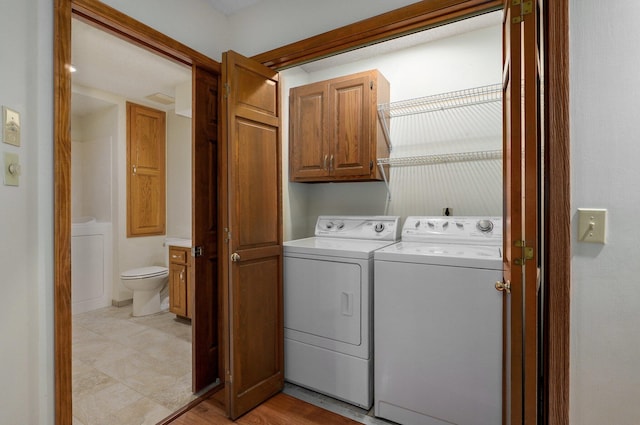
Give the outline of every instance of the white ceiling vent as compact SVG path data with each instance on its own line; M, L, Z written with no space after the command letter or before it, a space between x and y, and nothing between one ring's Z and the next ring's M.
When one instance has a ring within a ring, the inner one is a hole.
M165 94L161 93L157 93L150 95L146 96L146 99L151 100L151 101L165 105L169 105L174 103L174 98Z

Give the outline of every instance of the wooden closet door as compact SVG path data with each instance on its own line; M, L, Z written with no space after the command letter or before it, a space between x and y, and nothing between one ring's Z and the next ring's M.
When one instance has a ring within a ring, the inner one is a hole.
M165 234L166 202L165 160L166 154L166 116L165 112L133 103L127 102L127 164L128 168L127 181L127 237L140 236L161 235Z
M227 321L223 326L225 350L225 400L228 417L235 419L282 389L284 385L282 263L282 216L280 116L279 80L276 72L234 52L228 52L223 55L223 81L225 85L226 98L222 103L224 152L221 166L226 192L221 198L225 205L223 224L227 243L223 245L222 263L223 277L222 318Z
M539 382L538 359L539 284L540 248L540 208L541 190L538 173L540 169L542 139L540 119L542 105L540 67L542 54L539 34L542 0L518 3L506 0L503 26L504 58L503 84L504 94L504 206L504 281L496 283L496 288L504 292L504 398L503 423L509 425L533 425L537 423Z
M221 377L219 366L220 362L219 324L218 320L219 306L219 218L220 214L218 161L219 161L218 125L219 121L218 98L219 74L195 64L192 69L193 93L193 142L192 157L193 171L192 242L198 251L192 259L192 269L193 282L188 289L193 288L193 293L188 295L187 306L193 305L193 309L190 313L192 320L193 348L192 386L194 392L200 391Z

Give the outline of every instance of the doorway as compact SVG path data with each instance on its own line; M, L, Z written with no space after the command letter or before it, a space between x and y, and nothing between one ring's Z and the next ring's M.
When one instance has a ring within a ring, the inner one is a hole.
M55 87L56 93L54 109L56 126L54 132L56 140L55 149L56 166L55 215L54 219L55 235L55 321L56 417L56 423L72 423L72 386L71 349L72 345L71 254L71 220L72 216L71 177L71 163L72 139L70 134L72 97L71 74L71 29L72 19L78 19L170 61L191 76L196 71L216 80L220 73L220 66L217 62L98 2L58 0L55 4ZM210 90L203 90L194 80L196 97L201 103L216 104L218 94ZM201 368L194 367L200 389L207 385L210 375L198 373ZM198 132L192 132L188 124L186 143L193 144L192 139L199 140ZM194 335L195 347L199 347L197 341L206 341L206 336ZM207 112L202 107L199 111L193 110L194 119ZM191 361L198 362L198 350L194 350ZM187 215L192 216L191 205L187 205ZM199 309L202 314L207 313L206 308ZM164 258L161 247L159 256ZM199 363L206 363L201 358Z
M191 231L191 71L186 65L174 63L75 18L72 22L72 56L73 62L71 112L72 160L71 195L72 214L73 416L85 424L104 417L124 424L135 416L157 421L166 417L195 398L192 391L192 341L191 322L169 311L168 283L160 290L161 312L151 316L131 317L131 292L120 283L120 272L148 266L168 267L168 248L170 244L190 244ZM127 102L145 105L166 117L166 235L127 238L126 166L127 150ZM126 396L107 400L114 391ZM103 271L105 278L101 280L98 271ZM101 227L108 230L97 235ZM99 409L94 408L95 403L102 403Z

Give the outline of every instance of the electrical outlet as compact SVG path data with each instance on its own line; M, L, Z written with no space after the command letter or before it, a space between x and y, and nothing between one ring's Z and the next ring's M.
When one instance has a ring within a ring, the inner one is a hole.
M20 115L18 112L11 109L3 105L2 110L2 131L1 133L3 142L11 145L20 146L21 140L20 119Z
M8 186L19 186L19 176L21 172L21 168L19 162L19 158L17 154L5 152L4 155L4 184Z
M606 209L584 209L578 208L578 240L582 242L598 243L605 244L606 242Z

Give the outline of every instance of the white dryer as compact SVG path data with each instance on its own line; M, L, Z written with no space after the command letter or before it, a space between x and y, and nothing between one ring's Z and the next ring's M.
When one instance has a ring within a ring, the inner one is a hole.
M375 252L375 350L375 415L401 424L412 425L494 425L502 423L502 296L494 287L496 281L502 280L502 219L479 217L408 217L402 229L402 241Z
M315 230L316 237L284 242L284 314L285 380L367 409L373 404L373 340L372 336L373 280L373 252L397 241L400 233L399 217L379 216L372 217L352 216L319 216Z

